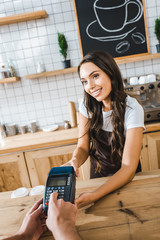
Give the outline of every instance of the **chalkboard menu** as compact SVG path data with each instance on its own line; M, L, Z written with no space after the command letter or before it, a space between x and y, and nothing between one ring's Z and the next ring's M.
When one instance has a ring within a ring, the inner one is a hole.
M114 58L118 58L131 56L139 54L144 55L149 54L149 48L148 33L146 23L146 18L145 11L144 0L73 0L78 30L81 50L82 57L89 52L95 50L104 50L110 53Z

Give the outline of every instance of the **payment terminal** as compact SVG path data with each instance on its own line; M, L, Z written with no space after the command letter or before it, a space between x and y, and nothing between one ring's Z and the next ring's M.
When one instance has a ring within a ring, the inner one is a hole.
M74 172L74 168L71 166L65 166L63 167L55 167L50 170L46 183L45 192L43 202L43 209L46 215L47 215L49 201L51 193L56 192L58 192L58 199L62 199L65 201L69 201L72 203L74 203L75 197L75 193L76 177Z

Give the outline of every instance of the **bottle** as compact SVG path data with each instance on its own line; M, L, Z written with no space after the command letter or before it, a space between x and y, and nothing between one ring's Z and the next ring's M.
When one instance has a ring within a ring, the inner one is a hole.
M77 118L75 104L74 102L70 101L69 104L69 109L70 117L71 127L76 127L77 125Z
M44 64L43 64L40 62L38 62L37 67L37 73L40 73L45 71L45 69Z
M0 123L0 138L2 139L6 137L6 133L4 127L5 126Z
M67 129L71 128L71 126L68 120L65 120L64 123L64 128Z
M8 60L8 71L9 77L16 77L16 74L14 65L11 60Z
M2 78L8 78L7 70L6 69L4 65L1 67L1 72Z

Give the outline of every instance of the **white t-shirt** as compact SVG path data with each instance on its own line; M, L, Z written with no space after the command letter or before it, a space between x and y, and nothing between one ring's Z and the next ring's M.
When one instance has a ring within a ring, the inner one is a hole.
M142 107L135 98L128 96L127 95L126 102L126 107L124 125L124 130L125 132L129 129L133 128L142 127L145 129L144 122L144 111ZM112 132L113 127L112 125L110 115L111 117L112 110L105 112L103 110L103 123L102 130L110 132ZM87 118L88 118L87 110L84 104L84 100L82 99L80 103L79 110L81 114Z

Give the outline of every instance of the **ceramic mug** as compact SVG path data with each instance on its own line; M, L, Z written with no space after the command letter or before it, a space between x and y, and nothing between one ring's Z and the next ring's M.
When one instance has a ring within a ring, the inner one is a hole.
M130 0L110 0L106 1L102 0L96 0L94 3L94 11L98 22L101 27L102 28L106 31L111 32L117 32L121 30L128 24L133 23L138 21L142 15L143 11L143 7L140 1L138 0L134 1ZM138 10L136 16L135 16L131 19L129 19L128 14L129 16L128 9L128 5L131 4L137 5Z
M140 76L139 79L139 84L143 84L147 83L147 78L144 74L144 76Z
M130 85L135 85L139 84L138 77L131 77L130 80Z
M156 75L154 74L149 74L148 76L147 74L147 79L148 83L155 82L156 80Z

